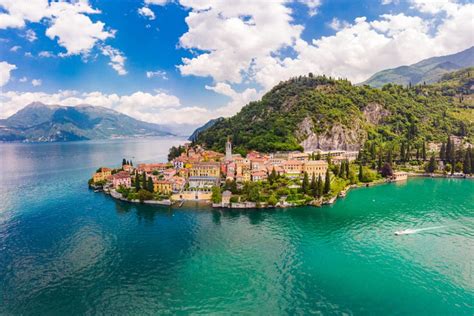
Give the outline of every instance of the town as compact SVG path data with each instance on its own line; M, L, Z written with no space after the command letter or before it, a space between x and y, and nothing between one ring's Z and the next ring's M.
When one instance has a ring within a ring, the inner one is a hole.
M349 188L356 186L367 186L379 183L406 180L409 174L433 175L437 172L455 171L448 165L443 167L443 157L446 150L443 143L440 150L444 153L435 159L434 154L425 164L426 154L416 158L420 163L418 168L393 170L391 160L382 164L380 160L378 168L371 168L360 163L362 151L332 151L260 153L256 151L249 151L245 157L232 153L232 141L228 137L225 148L225 154L203 148L202 146L189 143L170 149L169 163L141 163L134 167L132 160L123 159L121 168L113 169L104 167L97 169L88 185L97 190L102 190L115 198L128 201L155 204L170 205L177 202L191 201L201 201L212 203L212 207L244 208L281 207L330 204L339 196L344 196ZM472 150L468 148L469 165Z

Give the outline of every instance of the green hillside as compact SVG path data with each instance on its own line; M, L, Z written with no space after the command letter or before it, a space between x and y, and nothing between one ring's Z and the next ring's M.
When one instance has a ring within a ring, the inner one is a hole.
M471 87L474 83L474 68L464 70L446 75L440 83L432 85L419 85L411 87L389 84L380 89L364 86L355 86L346 80L338 80L322 76L315 77L311 75L294 78L279 84L262 97L260 101L248 103L237 115L222 120L199 134L196 141L216 150L223 151L227 135L231 136L236 150L242 152L251 149L267 152L282 150L344 149L349 150L358 149L365 144L376 144L393 148L404 142L414 148L420 147L423 141L443 142L448 135L463 136L472 142L474 134L473 111L471 93Z

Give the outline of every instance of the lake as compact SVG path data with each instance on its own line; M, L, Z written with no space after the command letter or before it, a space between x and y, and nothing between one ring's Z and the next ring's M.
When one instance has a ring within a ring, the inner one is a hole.
M474 315L474 181L458 179L412 179L406 182L353 190L334 205L320 208L308 207L272 210L216 210L192 204L177 209L155 206L135 205L116 201L105 195L88 190L87 181L96 168L103 165L119 165L123 157L138 162L165 161L169 146L183 143L183 138L146 139L44 144L0 144L0 314L68 314L224 314L239 313L265 315L322 314ZM416 233L395 237L394 231L414 228Z

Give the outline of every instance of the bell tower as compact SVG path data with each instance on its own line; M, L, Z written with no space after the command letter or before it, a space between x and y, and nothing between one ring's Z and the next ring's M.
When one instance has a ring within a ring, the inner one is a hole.
M228 161L232 161L232 144L229 136L228 135L227 139L225 151L225 160Z

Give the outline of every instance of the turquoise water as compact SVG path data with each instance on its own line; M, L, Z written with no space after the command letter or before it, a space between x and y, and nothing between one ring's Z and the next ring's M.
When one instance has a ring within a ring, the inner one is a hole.
M164 160L169 146L183 141L178 139L144 140L27 145L23 144L0 144L1 169L0 189L0 314L68 314L164 314L240 313L266 315L295 314L323 314L474 315L474 184L473 180L415 179L402 184L393 184L355 190L331 207L260 211L218 211L192 205L172 210L163 207L139 206L115 201L106 196L89 191L85 183L97 166L120 163L122 157L145 161ZM394 230L439 227L403 236L394 236Z

